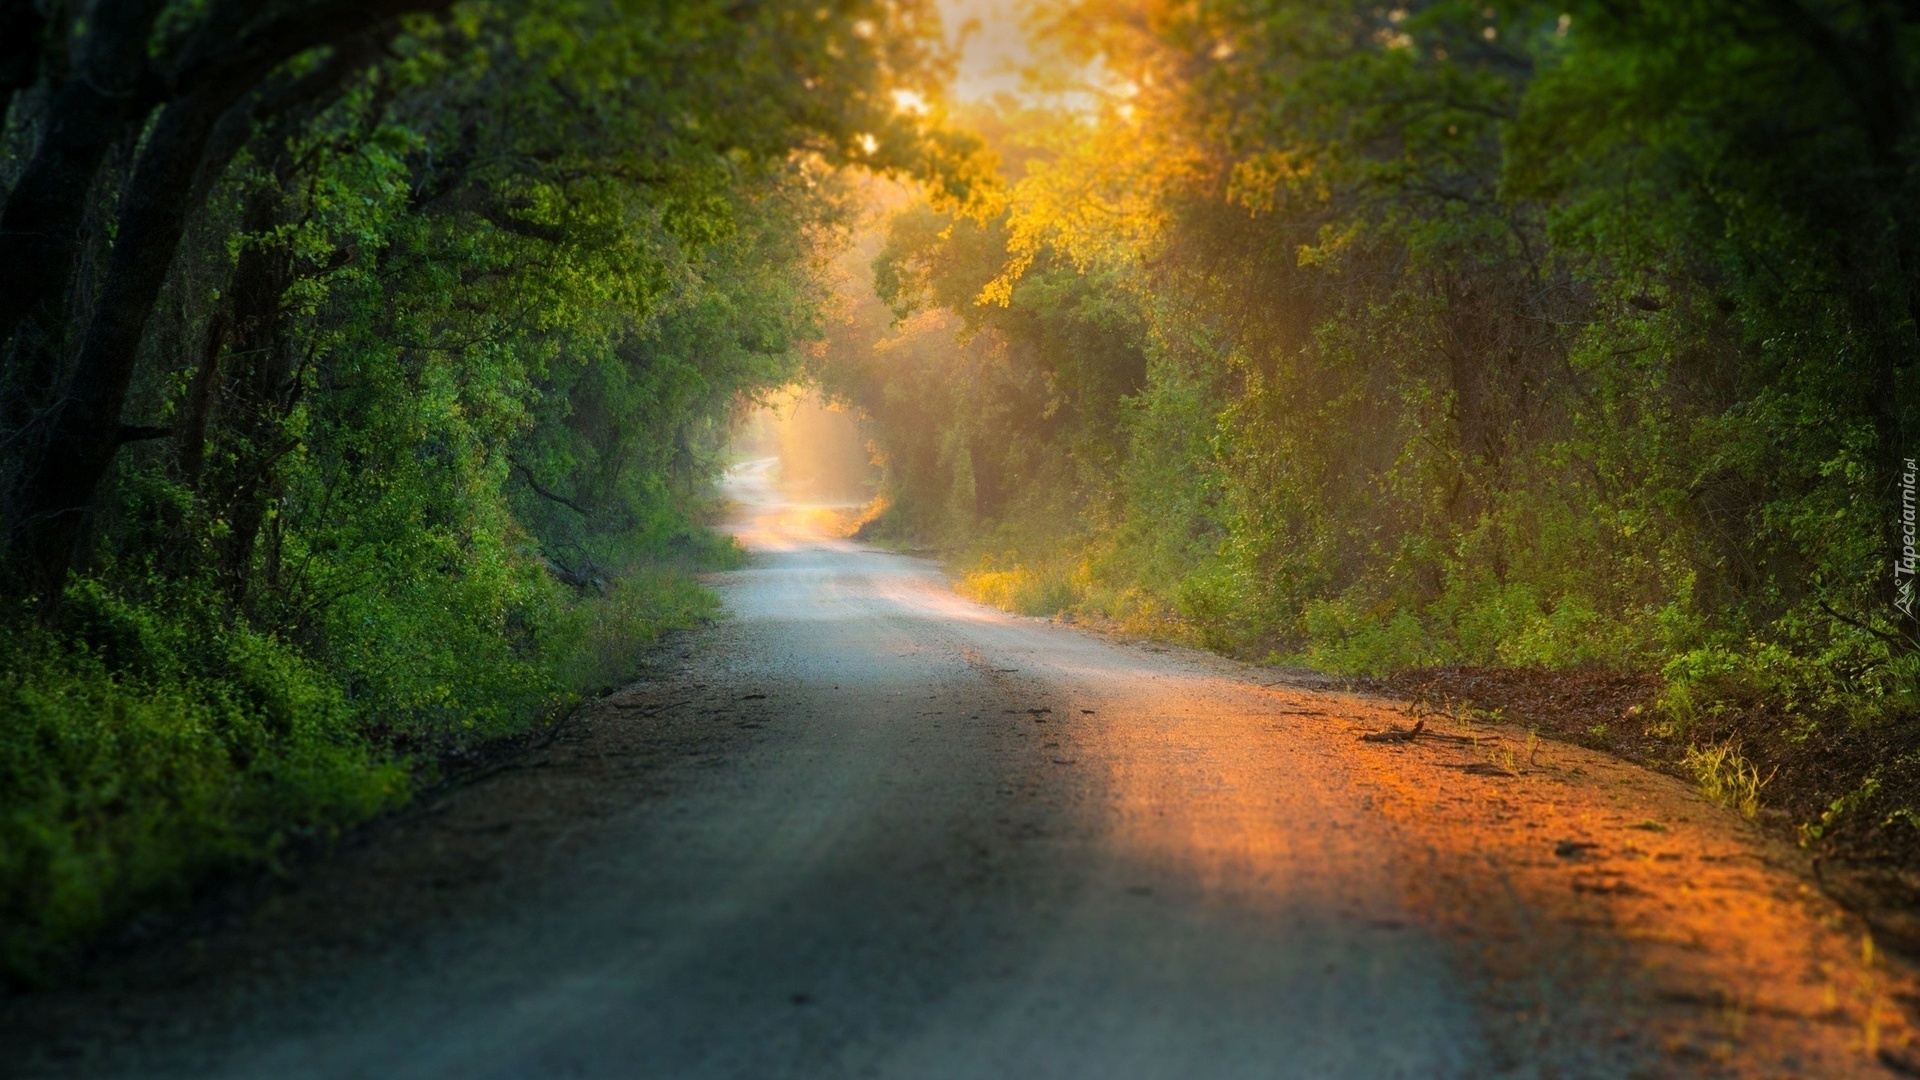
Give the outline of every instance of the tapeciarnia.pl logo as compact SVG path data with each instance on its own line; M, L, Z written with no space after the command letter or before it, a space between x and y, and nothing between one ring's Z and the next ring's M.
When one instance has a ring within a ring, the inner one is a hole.
M1916 473L1920 471L1914 458L1906 458L1900 480L1902 500L1900 522L1901 552L1894 565L1896 592L1894 603L1897 609L1910 619L1915 617L1914 579L1916 572Z

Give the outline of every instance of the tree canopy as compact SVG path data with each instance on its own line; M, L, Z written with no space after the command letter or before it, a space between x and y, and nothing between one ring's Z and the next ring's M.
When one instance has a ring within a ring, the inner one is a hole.
M1039 0L1031 25L1085 85L1076 95L947 104L947 39L925 0L355 0L0 0L0 792L0 950L16 975L49 970L70 942L214 866L259 859L395 804L447 753L525 731L630 671L636 644L712 611L690 572L740 558L702 524L730 428L761 394L806 379L860 410L883 460L886 511L866 527L935 542L963 560L963 590L1026 612L1068 613L1359 678L1440 666L1600 670L1658 677L1658 709L1617 723L1672 759L1773 766L1805 842L1920 859L1920 659L1912 555L1920 249L1920 14L1881 0L1691 0L1358 4L1335 0Z
M1913 853L1920 673L1905 547L1916 417L1915 212L1920 23L1906 7L1846 0L1538 4L1059 0L1038 5L1041 31L1093 84L1086 107L991 103L972 124L1013 167L1004 199L973 217L918 205L894 217L873 271L894 312L839 332L823 377L872 413L892 484L888 527L944 541L970 561L972 593L1032 613L1071 612L1244 653L1365 677L1440 665L1608 669L1661 675L1660 717L1618 725L1673 748L1728 746L1784 769L1778 786L1811 832Z
M844 240L850 169L921 181L943 207L981 197L977 144L900 101L935 99L948 58L932 6L899 1L808 4L626 0L96 0L5 4L0 84L8 106L0 164L0 715L0 950L13 973L41 971L78 935L223 861L263 857L298 835L323 834L398 800L442 753L544 722L572 697L624 677L644 641L711 608L687 573L737 555L698 523L730 421L757 395L789 383L819 326L824 263Z

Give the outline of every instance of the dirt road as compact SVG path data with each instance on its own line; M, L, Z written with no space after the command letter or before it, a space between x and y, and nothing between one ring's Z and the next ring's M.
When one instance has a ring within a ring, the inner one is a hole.
M1528 745L1524 734L1428 716L1440 738L1382 745L1357 736L1410 721L1398 706L1183 650L1114 641L960 601L930 564L833 539L821 513L783 504L754 467L734 478L753 567L717 578L732 617L662 658L659 673L585 712L552 746L378 831L236 924L135 953L82 989L6 1003L7 1060L29 1075L432 1078L991 1078L1879 1076L1905 1051L1898 1001L1913 988L1863 949L1858 928L1804 885L1792 852L1672 781L1566 745Z

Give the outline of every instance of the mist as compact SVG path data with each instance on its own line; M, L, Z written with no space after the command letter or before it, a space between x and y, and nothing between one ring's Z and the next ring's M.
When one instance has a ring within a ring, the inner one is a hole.
M816 390L795 388L784 391L749 415L733 439L737 459L777 458L776 485L788 500L797 503L851 507L865 506L875 497L880 477L867 437L852 412L825 402Z

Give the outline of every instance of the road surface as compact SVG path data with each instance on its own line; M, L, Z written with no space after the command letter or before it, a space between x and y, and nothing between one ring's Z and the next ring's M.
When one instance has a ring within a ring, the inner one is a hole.
M715 577L731 616L662 657L656 674L587 710L551 746L382 828L241 919L114 963L89 987L12 1002L4 1030L28 1075L314 1078L921 1078L925 1080L1886 1075L1877 1053L1906 1039L1892 999L1907 983L1861 954L1856 927L1805 886L1792 853L1672 781L1572 747L1529 745L1522 733L1428 717L1446 739L1380 745L1356 737L1408 720L1398 704L1339 692L1312 679L996 612L957 598L933 564L835 538L835 513L783 502L760 461L735 471L736 531L757 555L748 569Z

